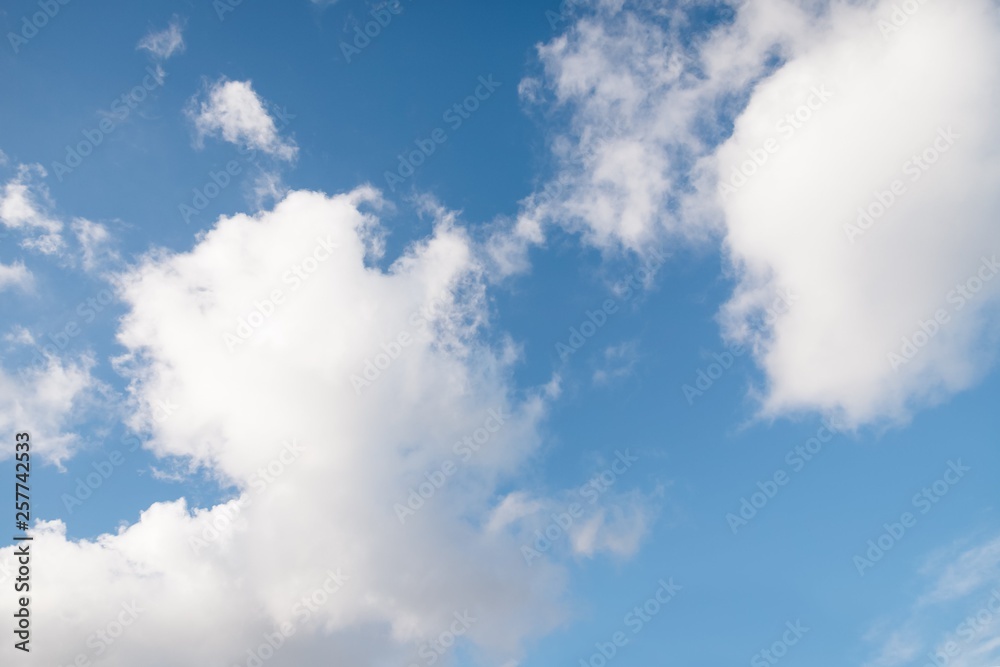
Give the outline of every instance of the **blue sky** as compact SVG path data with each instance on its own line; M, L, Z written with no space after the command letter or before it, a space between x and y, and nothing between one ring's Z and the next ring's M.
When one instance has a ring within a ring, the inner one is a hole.
M118 6L12 0L0 13L0 120L0 422L11 446L0 452L0 476L14 485L13 433L32 433L32 653L4 644L5 664L304 665L322 659L370 665L742 665L1000 665L1000 549L995 352L1000 330L997 200L1000 18L993 0L969 0L956 8L928 3L587 1L552 3L162 2ZM13 540L0 547L1 610L13 614Z

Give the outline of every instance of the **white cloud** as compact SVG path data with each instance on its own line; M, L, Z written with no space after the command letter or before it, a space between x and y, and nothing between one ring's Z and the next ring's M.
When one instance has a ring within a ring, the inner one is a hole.
M639 359L638 341L632 340L605 348L603 355L603 367L596 370L593 375L592 379L595 384L605 384L629 376L633 371Z
M77 240L81 247L83 267L89 271L99 267L103 262L117 259L117 253L108 247L111 241L110 233L104 225L81 218L77 218L73 221L71 226Z
M22 237L21 246L44 254L65 256L66 240L63 235L65 224L52 212L55 207L47 187L41 179L47 176L45 169L39 165L19 165L15 176L0 188L0 225L15 231ZM111 248L112 238L105 225L81 218L76 218L69 224L78 244L79 259L85 269L89 271L118 258L117 253ZM8 285L17 277L31 277L23 265L14 265L3 270ZM5 282L0 277L0 287Z
M35 352L32 361L13 373L0 368L0 428L9 433L27 432L31 435L35 452L44 459L58 466L70 457L80 443L80 437L72 431L76 418L94 399L94 392L100 384L91 376L94 360L85 356L75 360L64 360L52 354ZM23 345L33 342L25 330L6 340ZM4 450L0 458L13 457L12 450Z
M630 557L636 553L648 531L652 519L647 513L645 500L636 496L631 503L611 509L600 509L595 516L588 518L570 537L574 552L591 558L599 552L607 552L623 558Z
M116 366L130 377L137 427L148 431L151 451L205 468L221 482L235 484L239 497L208 510L190 508L183 501L153 504L136 524L92 541L69 541L61 523L44 524L36 534L36 567L53 575L40 579L32 592L47 603L34 610L36 623L54 630L35 650L47 664L66 664L87 651L86 637L114 618L122 603L138 603L142 630L128 631L102 659L105 665L246 664L248 650L286 621L297 631L266 664L278 666L330 661L340 664L408 664L421 661L412 651L450 626L454 614L467 610L477 619L465 637L485 658L498 664L518 654L522 641L550 630L563 619L564 571L557 561L523 562L520 538L536 515L524 514L498 528L490 521L507 487L540 445L539 427L553 386L521 391L510 384L517 352L511 343L485 344L482 329L488 321L485 278L477 250L451 214L440 214L432 236L414 245L386 271L371 266L383 233L371 211L382 205L378 192L362 189L338 197L294 191L269 212L220 220L189 253L154 252L126 278L122 295L130 310L122 322L118 340L129 352ZM583 544L587 553L630 551L635 538L616 521L606 521L607 538L598 533ZM304 616L294 611L302 598L317 590L332 569L350 578L326 603ZM428 482L436 489L403 524L395 507ZM156 420L155 406L165 400L177 407L172 418ZM213 520L223 531L217 540L199 543ZM359 392L354 375L373 380ZM446 461L457 467L452 475L439 474ZM10 598L3 598L0 613L10 614ZM73 600L96 598L83 608ZM73 607L73 616L53 611Z
M902 664L906 664L917 658L923 646L918 636L908 629L893 632L885 638L876 655L864 663L864 667L894 667ZM884 633L880 630L877 634L874 630L871 634L884 638Z
M869 634L868 639L878 642L873 656L863 664L867 667L894 667L909 663L919 655L939 653L954 667L993 667L1000 658L1000 563L1000 538L994 537L982 543L957 552L937 555L929 560L923 571L924 576L933 576L928 592L915 600L894 629L890 622L882 621Z
M1000 102L1000 79L987 62L1000 56L1000 27L993 5L975 0L953 8L928 3L898 32L885 39L875 26L875 17L891 13L889 2L873 10L842 9L810 47L757 88L732 137L714 156L719 173L727 176L775 131L778 120L806 102L813 87L826 86L834 96L794 133L753 177L722 204L727 224L726 244L740 282L723 315L728 335L757 342L757 357L769 380L763 407L771 414L810 409L836 414L854 425L883 417L902 419L914 408L971 386L990 365L998 328L996 295L1000 294L1000 279L987 283L972 300L948 298L958 284L977 279L984 255L994 260L1000 248L998 176L1000 172L1000 131L987 108ZM800 297L788 312L762 333L753 331L755 318L776 286L787 286ZM896 200L874 227L851 242L844 230L879 198ZM934 334L912 359L889 357L890 353L911 356L902 339L926 339L922 326ZM916 165L912 156L944 150L938 162L926 170ZM904 194L885 194L897 180L905 189ZM948 324L933 324L937 312ZM958 137L945 139L952 128Z
M489 516L487 527L489 532L499 534L509 532L517 536L524 562L533 567L548 558L558 562L564 557L592 558L602 553L625 559L636 555L658 512L654 499L637 491L621 493L612 491L600 481L600 473L610 478L611 472L606 469L577 488L556 497L542 497L523 492L509 493Z
M30 332L25 327L19 326L15 326L11 331L4 335L3 341L13 344L34 345L34 339Z
M552 138L552 149L559 170L543 191L527 202L525 217L556 222L581 233L590 243L611 250L622 248L641 253L671 237L702 238L706 233L702 217L693 221L678 212L678 201L686 190L693 160L711 148L710 136L721 131L719 106L746 90L763 71L763 59L775 44L794 42L798 33L807 34L804 15L791 0L745 3L734 24L717 29L709 44L686 45L683 35L690 27L687 11L701 3L683 3L666 8L643 2L593 2L577 2L581 15L562 35L539 47L539 57L544 68L543 80L526 79L519 87L526 102L536 104L546 101L570 117L568 129Z
M50 214L51 200L46 186L35 179L46 177L45 169L39 165L20 165L15 176L0 188L0 223L10 229L16 230L23 235L22 246L47 254L56 254L64 244L61 234L63 224Z
M252 201L257 209L263 208L267 205L276 203L287 194L289 188L285 185L281 173L274 171L261 171L256 176L253 183L253 194Z
M157 60L165 60L177 53L182 53L185 48L183 36L183 22L176 16L164 30L151 32L142 38L137 45L138 49L146 50Z
M950 290L969 280L976 288L982 259L1000 251L1000 228L994 223L1000 208L1000 134L992 114L1000 96L995 60L1000 48L1000 28L994 3L973 0L956 7L925 3L896 32L880 29L879 21L891 17L893 2L828 3L763 0L737 5L733 22L686 46L678 34L687 26L686 3L656 15L642 2L604 3L539 50L554 105L569 113L570 129L552 142L559 168L548 189L557 195L527 202L522 218L562 223L602 249L647 252L654 244L721 236L737 287L719 316L726 336L751 342L767 383L759 392L764 415L819 411L853 424L905 419L912 410L971 386L990 366L998 336L997 303L1000 280L988 281L973 300L948 299ZM907 189L869 231L850 242L844 228L897 178ZM889 355L920 332L940 309L949 320L912 359L893 368ZM910 157L945 141L950 127L958 135L941 159L915 181ZM761 316L779 287L799 296L790 311L767 323ZM718 188L738 167L754 174L723 195ZM736 119L733 134L720 144L730 117ZM528 99L539 99L538 84L530 84Z
M282 138L274 120L265 107L264 102L253 89L250 81L229 81L221 79L210 86L206 94L208 99L193 99L189 113L195 124L199 143L206 136L219 136L225 141L260 151L283 160L293 160L297 154L298 148L292 141Z
M33 282L33 276L23 263L15 263L8 265L0 263L0 291L10 288L25 290L29 289Z
M938 603L960 598L993 583L1000 583L1000 536L982 544L965 549L946 564L936 562L928 566L927 570L937 575L936 584L930 592L921 602L927 604Z

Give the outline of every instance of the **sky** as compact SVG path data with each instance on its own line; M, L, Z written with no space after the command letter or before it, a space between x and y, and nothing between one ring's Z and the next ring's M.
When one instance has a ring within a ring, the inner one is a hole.
M999 429L1000 215L1000 7L995 0L579 0L502 3L342 0L85 3L68 0L9 0L0 11L0 481L16 493L19 433L30 434L29 527L7 506L10 533L0 533L0 607L3 665L145 667L351 664L384 667L712 666L994 667L1000 663Z

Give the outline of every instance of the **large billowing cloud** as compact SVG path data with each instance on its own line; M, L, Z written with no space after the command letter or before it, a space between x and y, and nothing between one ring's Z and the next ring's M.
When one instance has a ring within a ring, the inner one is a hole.
M561 622L564 571L551 555L631 554L650 516L641 497L602 498L588 514L571 511L576 496L540 497L515 488L517 476L538 449L548 399L558 385L523 391L510 380L518 346L489 329L488 284L497 275L524 268L524 244L542 242L546 224L563 223L603 250L646 252L670 240L719 238L730 260L736 289L719 317L726 336L750 341L767 379L760 398L766 414L818 409L854 424L905 416L908 408L970 385L995 323L993 252L997 244L997 135L990 122L997 98L997 7L986 0L951 6L915 2L918 12L893 17L893 5L760 0L735 6L731 23L692 36L688 11L722 3L601 2L540 51L544 75L521 86L530 100L551 93L570 125L553 143L558 169L551 186L528 199L519 220L483 254L450 215L439 212L435 231L386 269L380 268L379 194L366 188L335 197L294 191L267 213L222 219L187 253L152 252L126 277L122 295L129 308L118 337L127 351L116 364L130 379L135 428L148 434L150 448L181 473L203 470L234 493L212 509L192 508L183 500L154 504L135 524L92 541L72 541L59 521L36 527L35 624L46 636L31 656L39 665L101 660L106 665L249 664L273 652L266 664L424 664L453 630L492 661L514 656L524 640ZM295 153L248 84L219 82L193 113L200 131L291 159ZM14 188L4 224L41 234L48 231ZM791 306L765 322L760 314L781 294ZM0 580L13 553L0 550ZM624 451L611 466L633 461ZM0 613L13 613L6 595Z
M1000 132L989 109L1000 102L1000 75L989 63L1000 57L1000 25L994 3L972 1L953 6L928 3L895 32L882 33L872 18L892 14L888 2L873 12L845 9L837 13L815 44L758 87L733 136L715 155L723 179L739 169L773 137L777 150L745 184L725 199L727 246L738 269L739 286L725 313L730 333L741 336L754 313L780 285L793 289L799 299L759 344L759 359L770 381L765 406L771 413L812 407L838 412L855 424L884 415L903 416L908 407L969 386L988 367L996 339L1000 230Z
M646 523L645 501L635 496L603 497L529 559L522 548L569 506L542 497L511 516L511 494L498 492L529 462L541 439L539 427L554 387L517 391L509 378L517 347L484 331L489 318L482 265L471 241L450 215L442 214L432 236L416 244L386 271L375 265L381 246L378 192L364 188L334 198L312 192L293 192L268 213L222 219L186 254L152 253L128 275L121 293L129 308L118 337L128 352L116 364L130 378L136 428L148 432L151 451L174 461L179 472L202 468L233 491L233 499L209 509L192 509L183 501L156 503L133 525L91 541L69 541L60 522L40 524L34 533L38 579L33 590L38 664L69 664L79 653L94 661L104 641L87 637L113 622L131 625L101 657L103 665L249 664L268 634L283 646L266 664L427 664L429 652L451 653L452 632L498 665L517 655L523 640L551 629L564 618L562 554L633 553ZM4 596L0 612L11 617L10 596ZM163 404L171 405L171 417L156 414Z
M1000 20L995 2L974 0L957 4L878 2L860 3L764 0L732 6L733 21L690 38L690 16L727 3L689 2L658 9L641 2L598 3L562 35L539 49L545 76L521 85L527 98L539 101L547 91L570 119L569 130L552 142L559 167L547 197L531 199L522 220L554 220L577 230L598 247L644 252L653 241L721 236L737 285L720 318L726 337L752 342L767 385L759 389L763 413L773 415L812 410L840 416L848 425L906 418L910 410L970 386L989 365L997 335L997 254L1000 249L1000 134L992 111L1000 100L1000 75L994 65L1000 52ZM764 323L762 314L782 293L795 295L790 310Z

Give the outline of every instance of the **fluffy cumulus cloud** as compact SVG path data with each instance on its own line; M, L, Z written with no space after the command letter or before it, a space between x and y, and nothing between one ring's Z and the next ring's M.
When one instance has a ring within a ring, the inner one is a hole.
M766 379L758 394L765 415L820 410L853 425L906 418L911 410L970 386L989 365L997 335L999 225L1000 134L991 114L1000 96L1000 76L993 65L1000 49L1000 23L995 2L971 0L962 4L764 0L748 3L681 2L668 10L640 2L597 3L565 32L539 49L544 75L521 86L530 100L549 98L569 119L568 130L552 142L558 170L545 191L528 200L523 219L560 222L603 249L643 252L650 242L718 236L730 261L735 293L719 315L725 336L751 343ZM724 26L700 31L690 18L705 10L732 14ZM679 36L693 28L695 39Z
M199 142L207 136L217 136L228 142L265 153L281 160L293 160L299 151L293 141L281 137L280 129L249 81L234 81L222 79L211 84L203 97L208 99L193 99L188 112L195 125Z
M987 108L1000 102L1000 75L987 63L1000 55L1000 23L995 3L972 1L955 7L925 4L896 31L878 30L877 19L893 14L889 2L869 11L845 8L835 12L815 43L757 88L732 137L715 155L723 183L752 168L747 160L767 161L734 192L723 192L729 250L739 277L737 292L724 313L730 334L746 339L753 318L781 286L791 288L799 299L763 336L756 336L759 359L770 381L764 405L770 413L813 408L839 413L854 424L883 416L902 417L910 407L969 386L989 364L996 341L1000 230L995 220L1000 208L1000 132Z
M122 296L129 308L118 337L127 352L115 363L130 378L135 428L147 433L149 449L188 470L204 469L233 493L231 500L209 509L190 508L183 500L154 504L135 524L92 541L73 542L60 522L42 523L35 529L36 569L50 573L36 583L36 624L52 630L31 656L43 664L70 664L78 655L110 665L256 664L252 655L270 656L267 665L299 665L320 659L345 664L424 664L432 653L444 661L453 637L496 665L516 656L524 640L554 627L565 617L561 555L633 552L644 527L636 518L643 499L606 497L530 563L522 550L555 502L541 498L527 510L496 520L509 494L500 493L536 452L551 387L517 390L510 379L517 346L483 331L489 319L482 264L476 247L450 214L441 212L434 232L385 269L378 267L383 235L375 215L381 205L379 193L365 188L337 197L294 191L267 213L221 219L188 253L153 252L123 279ZM124 626L110 647L100 634ZM164 401L175 407L167 420L156 415ZM0 613L13 613L5 597Z
M527 201L523 219L559 223L582 233L587 240L600 247L641 252L670 235L704 236L704 214L693 225L689 215L680 215L696 159L710 151L724 127L726 113L765 71L769 54L787 47L808 32L805 17L793 1L779 0L745 4L735 19L714 32L706 45L689 13L714 11L720 20L728 15L725 2L648 3L595 1L571 3L581 16L570 24L565 33L538 48L543 74L521 81L520 92L531 105L548 104L568 119L567 129L555 135L551 143L557 171L546 187Z

